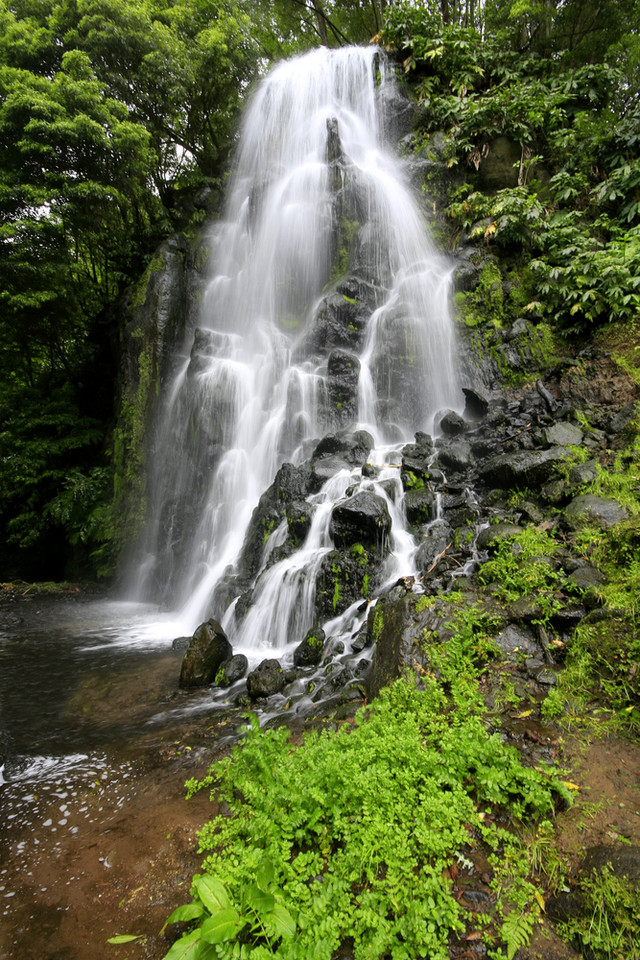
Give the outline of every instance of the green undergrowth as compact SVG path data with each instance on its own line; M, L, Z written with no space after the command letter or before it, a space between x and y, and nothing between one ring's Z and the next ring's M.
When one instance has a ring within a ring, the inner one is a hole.
M500 541L491 559L484 563L479 572L479 580L483 585L493 584L494 595L507 603L527 599L536 604L539 609L536 621L548 625L549 619L563 606L559 590L567 587L564 575L554 566L553 557L560 546L551 533L538 527L529 527L517 535Z
M188 795L209 787L221 810L199 833L204 871L193 878L192 902L174 912L168 922L188 921L195 926L172 946L165 960L184 958L331 960L341 946L348 946L356 960L428 958L446 960L449 942L475 931L485 939L492 956L510 958L527 939L540 914L539 899L527 875L508 866L519 861L519 841L505 826L516 823L518 836L526 824L552 815L559 795L568 801L568 792L551 767L544 773L522 765L518 752L484 727L478 681L483 665L493 653L480 616L466 610L457 616L452 639L435 652L434 670L418 682L402 679L384 690L379 698L338 729L309 732L298 746L291 744L286 728L263 730L252 716L245 737L228 758L213 765L204 779L188 781ZM451 884L457 863L465 864L478 847L493 854L499 887L497 912L490 918L463 909Z
M638 605L640 589L640 447L637 433L626 449L617 455L610 469L600 467L594 481L585 488L585 492L614 499L626 509L628 517L612 527L604 529L586 521L572 535L575 549L601 572L604 581L592 590L592 603L597 606L576 628L569 643L564 669L543 708L548 717L564 716L577 723L584 722L584 713L596 710L603 730L619 729L634 736L640 736L640 623ZM632 424L629 431L637 430L637 426Z
M585 910L559 925L564 938L574 943L584 956L591 956L599 960L640 960L640 942L637 935L640 928L640 897L637 887L627 879L615 876L607 866L600 872L594 872L580 884L585 901Z

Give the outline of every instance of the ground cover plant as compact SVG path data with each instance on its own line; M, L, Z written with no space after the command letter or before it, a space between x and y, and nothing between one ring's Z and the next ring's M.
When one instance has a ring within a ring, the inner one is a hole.
M384 690L380 698L336 730L309 733L297 747L291 744L286 728L261 730L253 717L243 742L200 781L189 781L189 793L209 787L222 807L199 835L204 871L193 878L192 902L173 912L169 922L187 921L196 926L177 940L165 958L313 958L329 960L345 942L358 960L380 957L446 959L450 939L484 936L496 955L510 957L526 941L540 911L541 894L519 868L519 841L506 827L552 816L558 797L570 795L553 768L541 772L523 765L517 751L484 726L478 680L491 649L481 617L465 610L448 644L434 651L434 672L416 680L401 680ZM499 911L492 919L467 912L455 895L451 878L479 845L495 857Z

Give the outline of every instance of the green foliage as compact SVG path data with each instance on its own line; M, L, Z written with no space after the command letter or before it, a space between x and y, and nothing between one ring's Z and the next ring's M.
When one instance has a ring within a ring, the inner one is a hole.
M511 12L506 19L496 3L460 20L459 10L445 23L434 4L398 4L387 14L384 41L403 52L405 70L414 76L417 97L429 108L424 115L424 136L444 130L445 156L450 166L465 163L467 181L456 193L448 209L454 231L520 262L531 281L530 308L573 333L606 321L631 321L640 309L638 222L640 218L640 116L638 102L638 39L626 34L624 19L594 17L585 25L575 3L563 4L562 9L527 1L507 5ZM520 146L521 158L513 185L491 193L479 190L473 171L478 171L497 137L507 137ZM569 22L578 46L556 55ZM580 63L576 50L591 48L601 50L596 62ZM524 33L538 24L524 53L519 49ZM605 58L602 44L611 43L611 58ZM624 4L638 15L638 3Z
M483 584L493 583L497 594L503 601L510 602L526 598L534 602L539 608L538 622L546 623L561 608L562 602L556 594L561 589L566 590L568 586L563 574L555 568L552 558L559 546L549 532L532 526L519 534L500 541L492 557L481 566L478 576Z
M480 326L488 323L496 327L502 326L504 315L503 292L502 278L498 265L492 260L486 260L480 270L478 283L475 289L467 293L460 292L456 296L456 303L460 310L464 323L470 327Z
M449 935L462 932L469 923L443 874L465 845L475 846L477 834L495 850L514 840L487 815L499 808L518 818L538 817L553 810L555 792L567 793L557 780L522 765L517 752L487 732L481 718L477 678L480 666L491 653L487 619L477 610L463 611L453 620L453 638L437 652L438 676L425 676L421 689L405 679L384 690L380 698L335 732L311 733L295 748L289 743L286 729L261 730L256 718L251 718L246 737L227 759L213 765L203 781L189 781L188 792L212 786L225 811L206 825L199 836L205 873L194 877L193 902L169 919L197 920L197 928L177 942L172 951L212 942L210 931L224 925L224 934L207 957L265 957L330 959L342 943L349 940L356 960L386 956L446 958ZM267 910L280 905L296 938L255 918L257 887ZM506 912L513 904L513 884L502 892ZM214 889L213 902L207 903L201 889L204 882ZM510 944L523 934L506 930ZM166 960L182 955L170 951Z
M563 936L574 943L583 953L587 953L597 960L640 960L640 945L637 935L640 924L640 899L637 888L628 878L615 876L610 868L606 867L599 873L595 872L580 883L580 889L586 899L586 908L584 912L559 925Z

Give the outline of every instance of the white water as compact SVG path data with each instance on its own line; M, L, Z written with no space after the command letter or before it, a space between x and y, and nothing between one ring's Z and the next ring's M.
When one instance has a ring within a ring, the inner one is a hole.
M324 434L348 427L369 430L378 447L369 458L374 463L400 462L397 450L419 430L430 432L438 409L459 406L449 302L450 267L435 251L399 160L383 143L383 110L394 80L374 49L349 48L333 51L322 49L281 64L262 82L246 111L225 220L211 231L212 276L205 293L191 362L185 358L168 395L152 468L151 486L154 510L136 594L139 599L162 599L177 610L184 632L212 613L224 622L236 651L282 650L299 639L314 621L314 571L330 547L329 522L332 507L352 484L373 485L358 472L335 476L317 496L313 526L299 552L271 567L260 579L250 611L237 631L230 597L212 604L212 597L237 560L254 507L284 461L301 463ZM327 364L331 348L318 331L325 295L336 290L331 284L341 219L348 218L358 227L348 272L367 308L365 329L354 349L361 361L356 407L350 420L330 403ZM394 477L400 495L398 466L381 471L374 489L387 500L393 520L387 578L410 573L415 544L405 528L399 494L394 504L377 482ZM286 534L278 529L267 544L264 557Z

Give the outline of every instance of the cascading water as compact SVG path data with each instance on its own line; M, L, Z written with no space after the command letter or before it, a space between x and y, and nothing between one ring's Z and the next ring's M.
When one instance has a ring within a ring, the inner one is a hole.
M398 450L419 431L431 432L436 411L459 405L449 304L450 265L434 250L400 161L383 146L385 115L393 96L393 76L376 49L347 48L334 51L321 49L281 64L264 79L246 111L226 217L211 233L213 276L206 290L190 357L185 359L166 401L150 486L154 509L137 596L183 607L183 619L192 628L207 614L221 619L236 649L283 648L299 639L318 618L314 597L322 559L332 550L331 517L335 504L368 489L385 505L391 521L381 582L409 572L415 546L403 518ZM332 476L303 494L312 520L293 551L287 515L264 532L263 542L245 542L255 507L283 464L303 465L322 436L347 432L368 431L374 448L356 464L339 463ZM251 584L239 574L241 555L253 552ZM240 616L235 597L251 591ZM365 458L371 465L363 479L361 467Z

